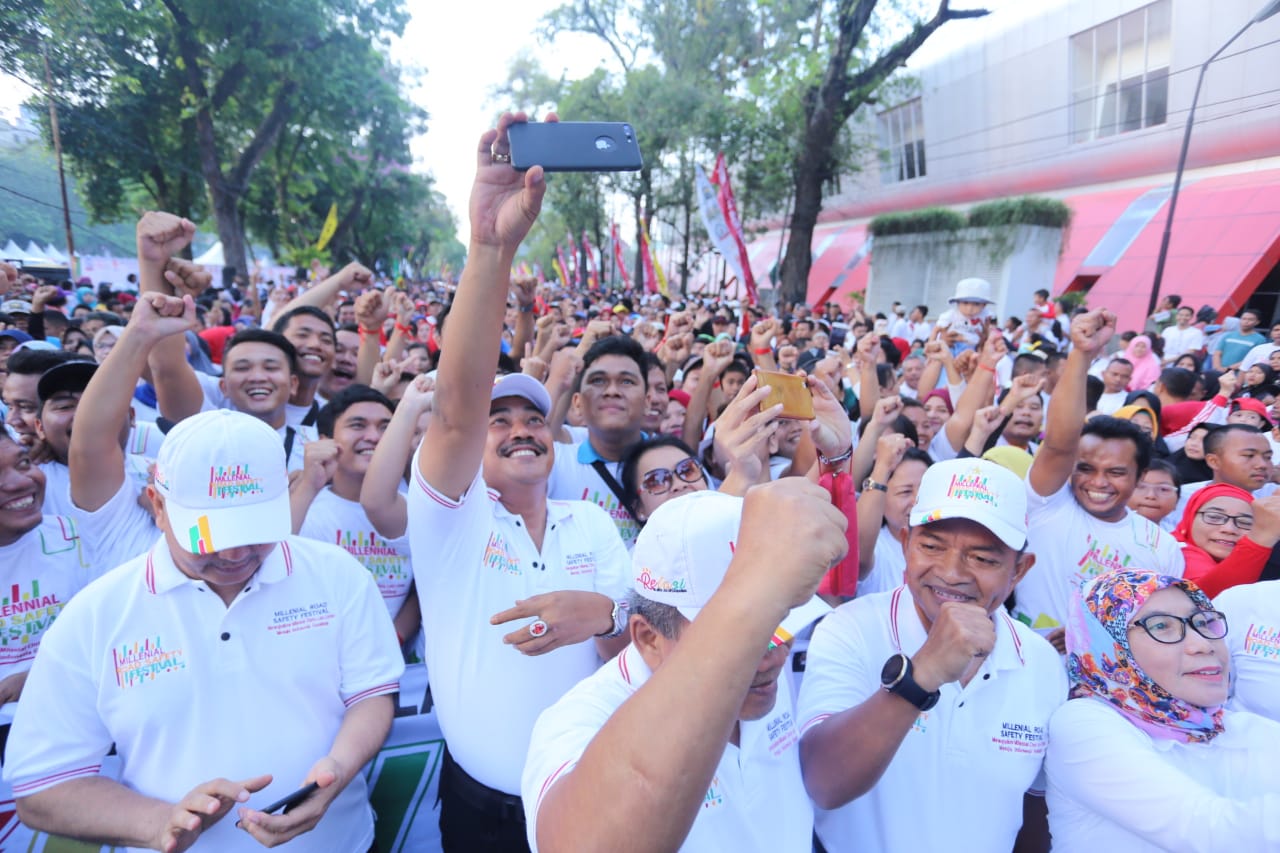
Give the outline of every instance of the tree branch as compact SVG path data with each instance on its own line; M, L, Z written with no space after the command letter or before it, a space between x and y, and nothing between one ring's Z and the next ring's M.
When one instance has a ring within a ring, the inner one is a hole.
M294 106L292 99L298 88L298 82L290 80L285 82L278 91L270 112L264 118L255 132L252 139L241 154L228 178L228 183L235 188L237 192L242 192L252 171L289 118Z
M869 66L847 77L848 91L870 91L876 88L917 50L933 32L950 20L982 17L990 13L985 9L950 10L948 0L942 0L938 10L933 19L913 27L911 32L888 49ZM842 124L853 111L849 110L841 119ZM855 98L854 108L860 104L862 99Z

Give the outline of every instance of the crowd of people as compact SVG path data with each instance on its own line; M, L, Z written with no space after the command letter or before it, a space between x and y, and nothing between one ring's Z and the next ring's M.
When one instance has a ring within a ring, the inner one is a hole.
M137 222L139 273L128 289L48 284L0 266L0 373L5 429L0 432L0 701L18 703L2 766L24 825L57 835L141 850L376 850L364 769L388 735L405 663L424 661L446 749L440 773L439 825L445 851L747 850L1280 850L1280 518L1276 465L1280 323L1264 339L1254 309L1223 321L1167 298L1145 329L1121 332L1106 308L1068 310L1039 290L1023 316L999 321L988 281L964 278L947 306L900 306L873 317L857 303L766 307L725 298L577 289L511 272L541 208L545 175L510 166L509 114L478 140L468 259L458 281L384 281L359 263L286 282L237 281L215 288L208 272L182 258L195 226L163 211ZM778 373L798 376L813 417L796 417L774 397ZM121 762L118 779L99 772L113 747ZM283 812L265 805L298 791Z

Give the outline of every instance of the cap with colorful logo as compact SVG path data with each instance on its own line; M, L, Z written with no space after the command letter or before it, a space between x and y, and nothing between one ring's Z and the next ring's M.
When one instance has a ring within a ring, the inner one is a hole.
M639 534L633 550L633 589L641 597L674 607L688 619L693 620L719 587L735 552L743 506L743 498L707 490L686 494L662 504L652 515ZM792 609L775 634L775 642L788 640L809 624L827 613L831 608L815 596L810 601Z
M914 527L948 519L966 519L982 525L1012 549L1019 550L1025 547L1027 540L1027 508L1026 485L1015 473L993 462L984 459L964 458L935 463L926 470L919 487L915 503L909 515L909 524Z
M155 487L164 499L164 509L171 532L179 545L194 554L207 554L234 548L282 541L292 533L285 452L279 434L264 422L249 415L228 410L207 411L180 421L166 436L155 461Z

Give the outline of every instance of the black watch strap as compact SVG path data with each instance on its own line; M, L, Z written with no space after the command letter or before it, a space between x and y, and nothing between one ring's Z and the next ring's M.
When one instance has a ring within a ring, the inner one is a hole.
M899 653L889 658L881 674L882 685L887 692L900 697L922 711L928 711L936 705L940 698L940 691L927 692L913 678L911 658Z

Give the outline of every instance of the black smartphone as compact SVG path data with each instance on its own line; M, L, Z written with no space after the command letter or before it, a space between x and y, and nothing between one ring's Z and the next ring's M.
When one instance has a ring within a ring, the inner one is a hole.
M539 164L546 172L599 172L636 171L642 168L643 162L635 132L629 124L618 122L536 122L512 124L508 129L512 165L520 171Z
M260 810L270 815L282 809L284 814L288 813L319 788L317 782L312 782L264 808Z

